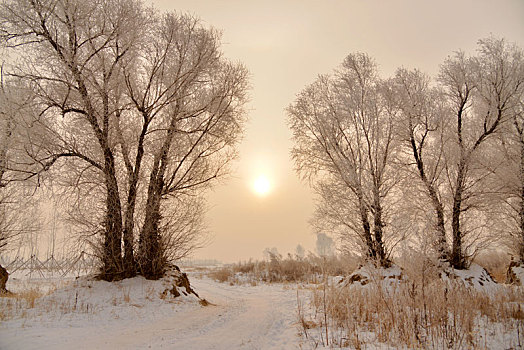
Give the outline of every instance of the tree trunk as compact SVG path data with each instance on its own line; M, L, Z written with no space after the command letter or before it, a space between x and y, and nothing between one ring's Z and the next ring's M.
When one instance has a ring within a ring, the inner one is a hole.
M384 226L382 218L382 209L378 190L374 190L374 202L373 206L374 224L374 239L375 243L376 259L380 266L385 267L389 267L390 263L387 258L383 240L383 226Z
M431 199L437 220L436 225L437 238L435 244L436 242L436 249L439 256L439 260L444 261L449 261L449 254L447 244L445 224L444 215L444 209L442 204L439 199L435 189L429 182L425 183Z
M105 150L105 166L104 171L107 190L106 199L106 213L105 230L102 273L102 278L108 281L117 280L123 278L123 265L121 248L122 240L122 217L120 200L117 181L115 175L115 168L113 155L107 147Z
M436 249L439 255L439 259L442 261L449 261L449 253L447 247L446 233L444 217L444 209L436 190L431 181L427 178L422 157L422 148L418 149L415 139L413 128L410 122L410 143L416 163L419 175L427 190L433 206L437 220L436 227L437 236L436 245Z
M362 197L359 197L359 203L361 219L363 228L364 236L365 243L367 247L367 255L369 259L376 260L376 254L375 245L372 238L371 233L370 225L368 217L368 212L363 201Z
M165 266L159 231L159 227L161 219L160 209L161 199L161 193L163 186L163 182L161 177L154 176L154 171L150 179L146 209L145 221L140 236L140 268L143 276L148 279L157 279L163 276Z
M140 235L140 242L141 270L144 277L150 279L157 279L163 276L165 265L164 255L159 228L161 220L160 208L164 187L164 175L169 162L168 155L175 130L177 118L172 118L170 126L160 152L155 158L153 166L150 175L147 198L145 222Z
M524 134L520 133L520 158L521 156L520 163L520 199L520 213L519 211L520 219L520 224L519 257L521 262L524 263L524 140L523 135Z
M465 169L465 165L463 160L460 161L458 171L455 192L453 198L452 221L452 232L453 236L452 249L450 260L453 267L457 269L461 269L465 268L465 261L463 253L462 240L463 233L461 231L460 223L462 200L462 195L464 187Z
M437 197L436 201L433 201L436 214L437 218L437 236L438 234L436 245L437 245L436 249L439 255L439 261L449 261L449 255L446 237L446 233L444 217L444 211L443 207L441 203ZM436 192L435 195L436 198Z
M136 270L134 254L133 248L134 238L134 215L136 203L136 186L134 189L130 189L127 206L125 214L124 228L123 232L124 252L124 263L125 277L128 278L136 276Z
M9 275L6 269L0 265L0 294L5 293L7 292L6 285L8 278Z
M128 169L128 182L129 186L125 216L123 236L124 244L124 265L126 277L132 277L136 275L136 263L133 248L134 250L134 220L139 177L144 153L144 144L145 136L149 127L150 117L143 111L144 121L138 142L137 151L134 168L132 166L128 158L125 158L126 165ZM123 140L122 142L123 152L127 152L127 146L125 149ZM118 131L122 134L121 130Z

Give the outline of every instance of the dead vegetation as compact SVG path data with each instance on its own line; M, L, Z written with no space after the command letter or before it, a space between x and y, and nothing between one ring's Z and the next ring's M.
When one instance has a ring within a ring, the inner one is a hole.
M297 294L298 304L298 322L301 334L315 346L349 347L357 349L364 348L368 345L380 343L389 346L412 348L443 349L492 349L495 343L498 348L521 348L524 344L523 334L524 328L524 291L523 287L498 286L492 289L478 290L458 280L439 278L439 268L428 259L418 258L402 268L403 279L394 283L382 283L386 280L378 273L370 278L367 284L344 284L325 278L322 284L310 287L310 293Z
M250 260L246 262L241 262L217 268L209 272L207 275L218 282L234 284L248 284L255 285L260 282L273 283L298 282L299 283L320 283L324 275L335 276L342 276L347 275L353 271L358 265L358 259L352 256L337 256L321 257L311 254L306 257L302 258L288 254L288 256L284 258L280 255L271 254L269 260L259 261Z
M507 270L513 258L506 253L498 251L487 251L489 252L484 252L478 255L473 261L485 268L498 283L505 283L507 278Z

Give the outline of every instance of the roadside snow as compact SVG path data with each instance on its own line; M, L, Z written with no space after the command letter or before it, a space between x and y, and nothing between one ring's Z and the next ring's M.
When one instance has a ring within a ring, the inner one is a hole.
M0 323L0 349L142 349L146 348L191 349L297 349L299 345L296 324L296 290L282 285L230 286L215 282L207 278L201 279L191 278L191 285L200 296L213 304L203 307L195 296L191 294L174 298L170 295L159 297L165 288L161 281L149 281L139 277L114 283L80 279L36 301L35 307L27 310L22 316Z

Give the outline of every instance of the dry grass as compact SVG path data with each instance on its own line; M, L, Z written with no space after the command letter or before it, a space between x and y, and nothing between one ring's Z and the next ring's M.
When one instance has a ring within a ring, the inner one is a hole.
M6 320L14 316L19 314L24 315L26 310L35 308L35 304L38 299L45 295L40 289L36 288L32 288L23 291L19 293L10 293L2 295L0 299L2 302L0 310L0 320Z
M511 260L511 257L507 254L503 252L493 251L485 252L481 254L475 258L475 262L485 268L493 277L498 283L505 283L507 275L507 271Z
M434 264L419 261L411 264L411 270L405 269L406 281L389 287L382 286L378 283L371 283L365 286L339 287L325 283L314 288L309 296L309 310L305 308L303 299L298 301L298 320L303 335L314 339L314 344L360 348L368 344L379 342L391 346L401 346L409 348L449 349L490 348L489 339L503 339L505 348L521 348L524 343L522 336L524 329L524 290L520 288L502 288L491 295L468 288L457 282L445 282L439 278ZM313 324L318 325L315 330L310 329Z
M228 267L220 267L222 268L215 269L209 272L208 276L217 281L223 283L229 281L234 275L234 273L232 269Z
M358 262L356 258L352 257L337 257L335 256L322 258L311 254L304 258L294 257L290 255L284 258L279 255L272 255L269 261L255 261L251 260L225 266L211 271L208 276L219 282L227 282L231 284L246 284L256 285L260 282L275 283L297 282L308 283L321 283L324 275L336 276L347 275L356 268Z
M97 307L79 298L78 291L66 298L57 299L53 298L44 298L52 294L61 286L66 285L63 283L58 283L51 287L42 288L31 286L26 284L24 288L16 288L20 291L16 293L9 293L0 297L0 321L19 318L26 318L51 313L61 315L72 313L82 313L91 314L97 312ZM123 299L125 299L125 290L123 294Z
M123 299L125 303L130 303L130 289L128 288L124 288L123 291Z

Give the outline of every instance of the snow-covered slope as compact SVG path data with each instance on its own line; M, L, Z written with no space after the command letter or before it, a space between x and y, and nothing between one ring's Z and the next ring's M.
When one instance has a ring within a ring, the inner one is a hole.
M491 293L497 290L499 286L486 269L476 263L472 263L468 269L458 270L451 268L446 269L441 275L442 279L446 281L453 282L457 282L462 283L465 287L472 288L478 291Z

